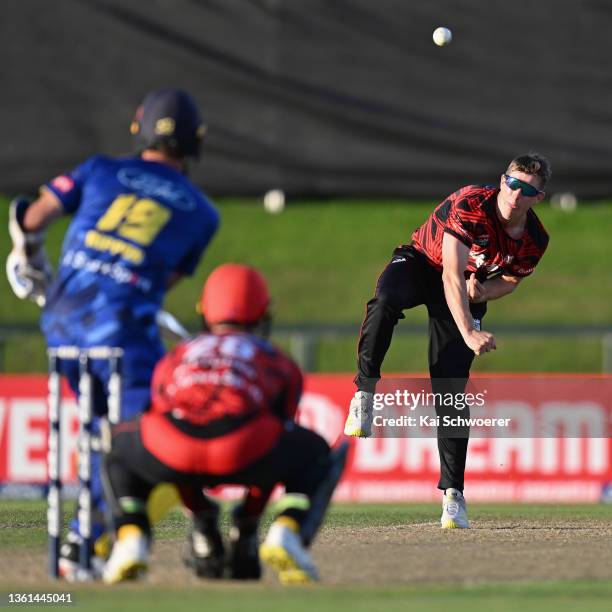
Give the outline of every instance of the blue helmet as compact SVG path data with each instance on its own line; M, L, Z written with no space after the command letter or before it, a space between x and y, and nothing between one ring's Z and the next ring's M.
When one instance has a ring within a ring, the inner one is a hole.
M201 142L206 130L206 126L202 120L198 109L192 97L183 90L169 88L152 91L145 98L137 110L130 129L138 144L139 149L163 149L175 157L188 157L199 158Z

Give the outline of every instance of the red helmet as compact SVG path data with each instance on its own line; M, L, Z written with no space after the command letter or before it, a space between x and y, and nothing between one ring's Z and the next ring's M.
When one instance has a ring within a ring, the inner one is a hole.
M263 276L255 269L246 265L238 264L223 264L215 269L209 276L204 286L200 302L200 310L208 326L223 323L246 325L256 324L266 315L270 301L267 284Z

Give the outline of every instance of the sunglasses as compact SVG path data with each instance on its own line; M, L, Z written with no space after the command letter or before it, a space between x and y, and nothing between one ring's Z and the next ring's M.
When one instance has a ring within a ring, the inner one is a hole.
M511 190L515 191L520 189L523 196L530 197L534 197L544 192L529 184L514 177L504 174L503 176L505 183Z

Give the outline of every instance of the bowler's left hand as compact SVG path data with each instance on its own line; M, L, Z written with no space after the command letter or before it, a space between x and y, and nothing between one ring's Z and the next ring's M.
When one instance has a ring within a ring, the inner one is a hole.
M476 273L472 273L467 281L467 288L468 298L470 303L481 303L487 301L486 294L486 290L483 283L479 282L476 277Z

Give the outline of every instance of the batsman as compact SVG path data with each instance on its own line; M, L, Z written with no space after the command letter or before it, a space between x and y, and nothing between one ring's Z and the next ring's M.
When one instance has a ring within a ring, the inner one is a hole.
M35 200L19 197L10 204L9 231L14 244L6 265L9 282L18 298L35 300L43 309L41 326L50 347L70 345L82 348L103 345L123 348L122 411L125 418L141 413L150 404L150 379L156 363L164 353L157 317L166 293L182 276L193 274L201 256L217 229L220 218L215 208L187 177L191 161L198 158L205 129L198 108L189 94L178 89L163 89L149 93L137 110L131 128L138 154L119 158L98 155L46 183ZM53 279L44 249L44 233L49 224L63 215L73 216L63 243L57 276ZM107 411L109 371L106 361L93 362L95 430ZM77 569L78 550L82 537L76 516L61 551L60 574L72 580ZM93 538L97 538L104 530L104 502L99 470L100 456L96 454L92 457ZM78 396L78 362L62 362L62 372Z
M438 205L423 225L414 231L411 243L396 248L390 262L379 277L374 297L368 302L358 346L358 373L355 380L358 389L351 401L345 428L346 436L370 437L373 418L373 394L381 374L381 365L391 342L394 326L404 317L403 310L425 304L429 317L429 370L434 393L463 393L474 357L497 349L493 334L481 328L488 302L512 294L524 278L532 274L547 247L549 237L533 209L545 196L544 190L551 175L549 162L540 154L532 153L514 158L501 176L498 185L484 186L472 185L461 188ZM469 430L450 430L439 427L437 433L441 472L438 487L444 492L441 528L469 528L465 498L463 494ZM445 416L452 407L435 406L438 416Z

